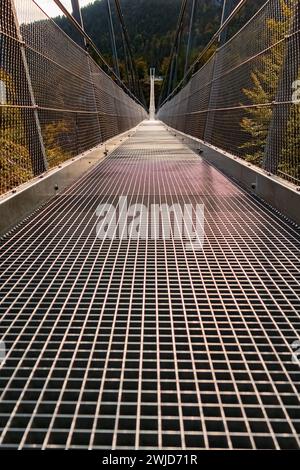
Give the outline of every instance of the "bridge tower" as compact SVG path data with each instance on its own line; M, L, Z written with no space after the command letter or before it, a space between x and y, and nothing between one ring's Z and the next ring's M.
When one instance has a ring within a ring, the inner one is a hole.
M150 96L149 115L149 119L151 120L155 120L155 68L150 68Z

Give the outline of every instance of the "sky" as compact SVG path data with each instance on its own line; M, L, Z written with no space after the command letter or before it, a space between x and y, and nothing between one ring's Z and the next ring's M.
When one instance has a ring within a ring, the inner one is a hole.
M55 4L54 0L33 0L29 1L19 0L14 0L18 17L20 23L28 23L46 18L41 11L36 5L39 5L46 14L51 17L62 16L63 14L59 8ZM71 4L71 0L61 0L61 2L70 12L72 11ZM94 2L96 0L79 0L80 7L82 7Z
M61 14L59 9L56 5L53 0L36 0L36 3L41 6L42 9L50 16L57 16ZM61 0L61 1L66 8L71 12L71 0ZM79 3L81 7L85 6L88 4L93 3L94 0L79 0Z

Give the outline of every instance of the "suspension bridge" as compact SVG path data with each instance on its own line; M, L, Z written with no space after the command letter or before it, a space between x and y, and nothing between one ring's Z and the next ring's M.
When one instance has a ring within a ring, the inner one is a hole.
M193 63L190 57L196 1L183 1L159 101L155 103L155 70L150 71L151 94L149 111L142 91L120 2L107 1L114 63L109 65L84 28L78 1L72 1L73 15L63 2L52 0L77 34L71 39L46 12L41 1L2 0L0 7L0 188L1 234L0 363L0 449L300 449L300 277L299 273L300 175L300 80L299 1L268 0L256 8L243 24L230 31L248 1L224 1L221 26ZM127 81L120 76L111 10L116 7L126 49ZM184 24L189 25L184 74L179 77L179 56Z

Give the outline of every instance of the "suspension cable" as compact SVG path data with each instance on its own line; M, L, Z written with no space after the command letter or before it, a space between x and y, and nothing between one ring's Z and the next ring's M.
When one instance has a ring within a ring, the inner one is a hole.
M174 89L165 99L159 106L160 107L179 91L179 90L186 82L188 77L193 73L195 68L203 58L208 51L215 42L219 43L219 39L222 33L232 21L236 15L246 3L249 0L241 0L228 17L223 23L218 30L213 36L204 49L203 49L198 57L189 68L188 70L182 79Z
M72 15L76 20L80 26L84 29L83 20L80 7L79 4L79 0L71 0L72 11ZM86 43L83 37L79 34L78 35L78 43L80 47L86 47Z
M169 86L170 84L170 75L171 77L173 73L174 59L174 55L176 48L180 32L182 27L184 14L187 6L187 0L182 0L176 31L173 44L172 47L168 64L167 71L162 87L161 94L160 93L159 104L163 98L164 93L167 82ZM168 85L168 96L170 92Z
M137 96L131 92L122 80L118 77L114 71L107 62L93 41L73 16L61 2L60 0L53 0L55 3L76 29L77 29L84 38L86 42L93 50L97 55L101 61L105 66L109 72L114 78L120 87L138 103L145 108L145 104L143 104Z
M133 79L136 91L137 94L142 101L144 101L144 97L142 91L136 68L135 63L133 56L132 50L130 45L130 41L123 14L121 6L119 0L115 0L116 9L124 36L124 37L128 52L130 67L132 70Z
M120 73L118 57L116 44L116 40L115 35L111 9L110 0L106 0L107 6L107 10L109 26L109 31L110 35L113 58L115 73L116 73L118 77L120 77Z
M133 87L132 76L129 71L129 63L126 45L125 42L124 34L122 28L121 30L122 45L124 57L125 73L127 81L127 82L129 85L129 87Z
M174 59L174 63L173 76L171 77L170 84L170 89L176 86L177 79L178 75L178 70L180 55L180 50L181 42L183 34L183 26L180 30L180 32L178 38L177 46L175 52Z
M195 13L197 5L197 0L192 0L191 13L189 28L187 45L186 50L185 64L184 71L184 76L186 73L188 68L189 62L189 58L191 46L191 42L193 26L194 23ZM223 0L225 1L227 0Z

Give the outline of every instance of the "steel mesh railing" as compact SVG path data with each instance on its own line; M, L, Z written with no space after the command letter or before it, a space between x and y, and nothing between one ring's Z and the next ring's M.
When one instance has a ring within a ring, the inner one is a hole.
M0 6L0 162L1 169L0 194L7 191L52 167L91 148L108 139L133 127L145 118L146 113L140 104L136 102L107 75L93 60L88 53L71 40L33 0L2 0Z
M288 180L299 186L300 180L300 45L300 11L299 0L269 0L239 32L216 51L206 63L176 95L164 103L158 114L159 118L172 127L210 143Z

